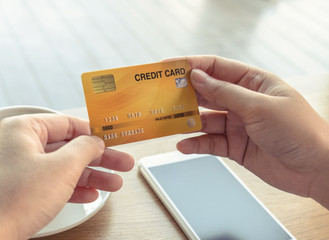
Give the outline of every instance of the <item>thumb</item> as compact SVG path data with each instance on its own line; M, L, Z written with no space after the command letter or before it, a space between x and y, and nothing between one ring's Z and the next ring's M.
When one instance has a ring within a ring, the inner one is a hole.
M53 153L57 163L68 168L73 168L81 172L82 172L87 165L91 162L102 156L105 150L105 145L103 141L99 137L93 136L89 136L83 135L75 138Z
M228 82L216 79L210 76L202 70L197 69L193 69L190 76L192 85L201 97L203 98L213 105L215 104L216 108L220 109L223 107L227 109L231 110L235 112L239 115L243 113L247 109L249 105L257 101L259 96L258 93L250 90L241 86Z

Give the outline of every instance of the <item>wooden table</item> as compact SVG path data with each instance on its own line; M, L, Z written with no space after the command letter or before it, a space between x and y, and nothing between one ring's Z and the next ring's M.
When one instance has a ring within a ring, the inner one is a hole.
M131 172L121 174L124 179L124 187L119 191L111 194L110 198L102 209L93 217L84 223L70 230L51 236L40 238L45 240L58 239L76 240L91 239L95 240L114 239L187 239L168 212L148 185L138 171L136 164L134 168ZM242 180L251 190L288 229L297 239L329 239L329 211L321 206L313 200L299 197L276 189L268 185L254 175L232 161L225 159L225 161L228 165ZM297 78L286 80L293 86L300 91L316 110L325 118L329 121L329 74L325 74L317 76ZM175 146L177 141L187 136L185 135L178 135L154 140L119 146L114 148L129 153L133 155L137 161L144 156L176 150ZM64 112L73 115L87 118L86 109L76 109Z

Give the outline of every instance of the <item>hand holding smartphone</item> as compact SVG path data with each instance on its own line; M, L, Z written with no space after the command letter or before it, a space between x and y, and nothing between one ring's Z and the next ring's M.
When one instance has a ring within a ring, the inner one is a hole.
M209 155L184 155L178 152L172 152L163 154L146 157L142 159L138 162L140 170L142 174L155 192L180 226L189 239L208 239L231 240L286 240L295 239L285 228L261 203L233 173L226 166L220 158Z

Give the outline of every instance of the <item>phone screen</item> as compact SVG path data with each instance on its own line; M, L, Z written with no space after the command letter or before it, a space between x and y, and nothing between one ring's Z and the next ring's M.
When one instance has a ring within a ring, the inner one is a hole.
M198 236L201 239L236 240L283 240L294 239L289 234L270 214L226 168L216 157L210 156L206 156L185 161L177 162L148 168L152 174Z

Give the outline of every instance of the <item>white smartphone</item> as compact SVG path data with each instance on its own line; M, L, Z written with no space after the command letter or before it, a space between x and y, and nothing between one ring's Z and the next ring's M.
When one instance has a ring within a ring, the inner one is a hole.
M138 161L139 168L142 174L163 203L167 208L189 239L248 240L287 240L296 239L288 231L262 204L233 173L220 158L209 155L184 155L178 152L172 152L163 154L146 157Z

